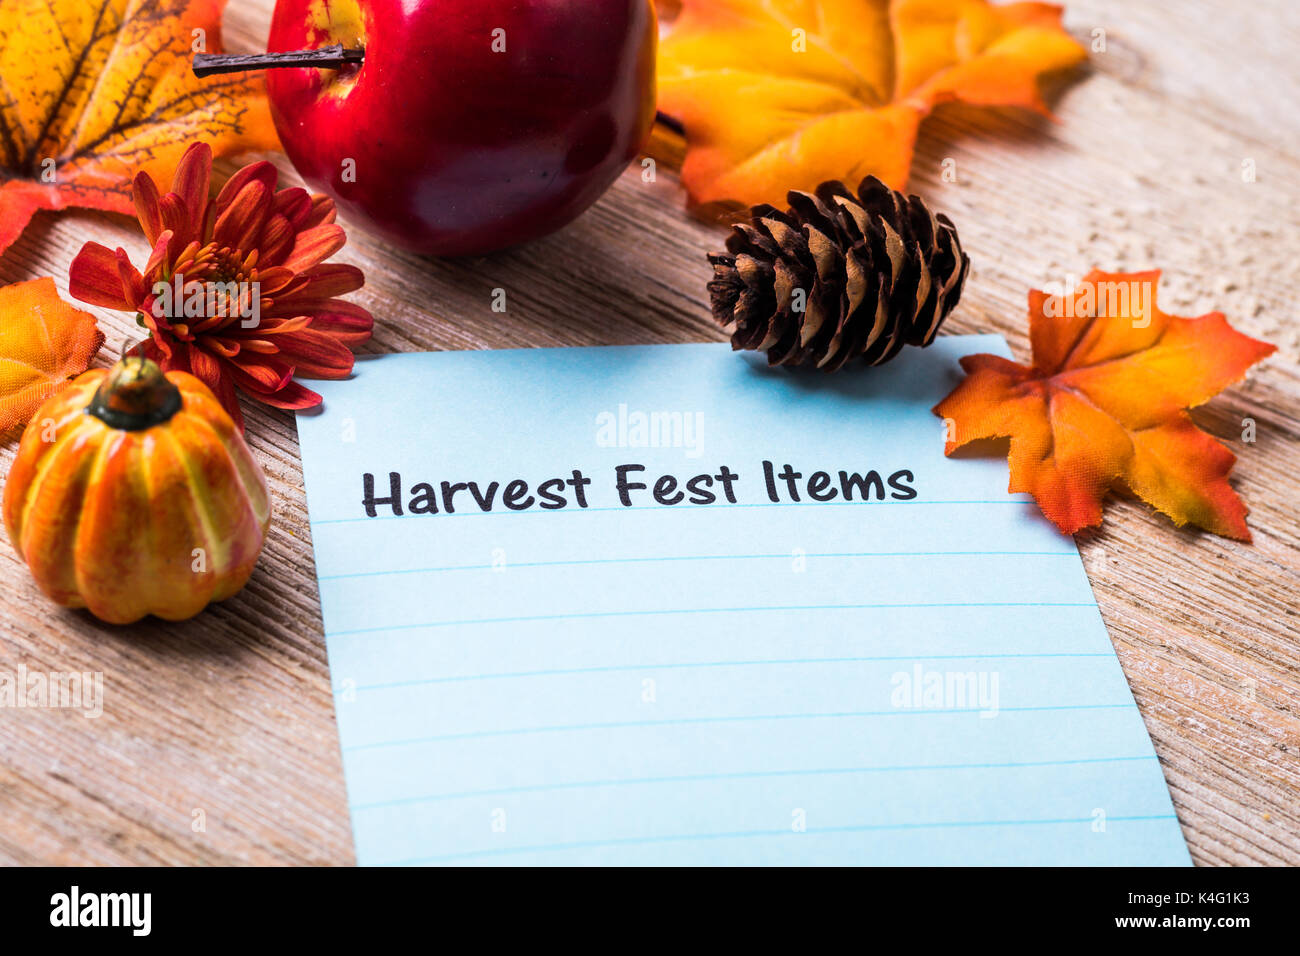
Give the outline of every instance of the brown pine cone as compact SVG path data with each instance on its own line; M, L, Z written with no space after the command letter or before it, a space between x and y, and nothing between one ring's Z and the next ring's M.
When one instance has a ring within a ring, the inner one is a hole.
M736 224L726 243L727 252L708 254L715 273L708 285L715 319L725 327L734 325L732 348L767 351L770 365L813 365L832 372L856 356L875 366L893 357L904 343L927 346L959 298L969 266L953 224L944 214L934 215L917 196L906 197L873 177L865 178L856 197L839 181L824 182L813 194L793 190L786 196L791 208L783 212L768 204L752 207L750 222Z

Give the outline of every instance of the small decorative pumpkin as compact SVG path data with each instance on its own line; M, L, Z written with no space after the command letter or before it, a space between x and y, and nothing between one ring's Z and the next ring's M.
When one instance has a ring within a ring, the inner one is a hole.
M165 373L152 361L131 356L109 369L88 370L41 406L26 429L4 488L3 517L7 533L43 591L62 606L85 607L108 623L131 623L150 613L171 621L190 618L211 602L231 597L245 585L260 554L271 515L265 479L225 410L201 380L184 372Z

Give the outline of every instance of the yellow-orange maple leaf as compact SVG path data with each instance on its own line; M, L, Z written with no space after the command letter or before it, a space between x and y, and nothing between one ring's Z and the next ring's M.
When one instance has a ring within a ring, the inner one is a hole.
M45 399L63 387L69 378L84 371L105 340L93 316L68 304L59 297L52 277L0 287L0 433L25 422Z
M265 100L261 73L201 79L193 77L189 63L196 48L214 53L220 50L220 17L226 0L0 0L0 253L19 237L35 211L83 207L131 214L131 177L140 169L165 182L187 146L199 139L208 142L219 155L249 149L272 149L278 145Z
M898 189L905 188L919 121L939 102L952 99L980 105L1018 105L1045 111L1037 86L1040 74L1079 63L1086 54L1060 27L1061 8L1044 2L994 6L983 0L683 0L681 13L659 50L659 109L683 125L688 145L681 177L694 203L734 200L748 205L779 201L789 189L809 191L827 179L855 184L870 173Z
M1226 480L1237 458L1226 447L1196 427L1186 412L1242 378L1249 367L1274 352L1276 347L1234 331L1218 311L1190 319L1165 314L1155 305L1159 272L1109 273L1094 271L1068 296L1050 296L1036 289L1028 295L1033 366L1021 365L995 355L979 354L960 359L968 376L933 412L953 423L946 452L977 439L1010 437L1010 491L1032 493L1045 515L1067 534L1102 521L1102 496L1118 480L1180 526L1189 522L1220 535L1250 541L1245 507Z

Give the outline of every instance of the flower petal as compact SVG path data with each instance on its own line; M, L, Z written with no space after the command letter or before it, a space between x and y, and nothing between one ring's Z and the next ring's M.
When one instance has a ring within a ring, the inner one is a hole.
M301 231L296 235L293 248L283 265L287 268L300 272L319 264L341 249L346 244L346 235L343 228L331 222Z
M69 293L78 300L107 308L131 310L136 309L136 303L128 300L124 291L117 253L96 242L86 242L74 259L69 270Z
M320 306L320 310L311 312L312 317L311 328L317 331L326 332L350 347L363 343L371 338L373 327L373 317L367 310L352 303L341 300L329 300Z
M230 364L231 373L240 387L261 400L263 395L273 393L285 387L293 376L293 367L272 359L265 359L249 355L241 355L239 362Z
M244 250L257 248L263 225L270 210L269 198L271 194L265 184L259 181L252 181L239 190L219 214L215 225L213 237L218 246L239 250Z
M308 220L311 215L313 207L311 195L304 189L299 186L282 190L276 194L274 204L274 211L289 220L295 231L309 226Z
M332 298L354 292L364 287L365 277L361 269L353 265L338 263L323 263L305 272L310 281L310 285L307 291L312 298Z
M199 238L202 225L202 218L209 196L212 162L212 149L206 142L196 142L186 150L177 166L173 179L171 192L178 196L188 216L189 235L191 239Z
M211 355L201 348L193 347L188 349L189 365L189 371L215 392L218 387L223 374L223 370L219 359Z
M133 184L133 200L139 222L147 240L152 246L163 229L160 202L160 194L157 186L147 173L141 172L136 175Z
M168 230L160 234L155 241L143 275L152 280L158 279L163 265L169 262L169 248L174 237L172 231Z
M144 291L143 276L134 267L124 249L116 249L117 269L125 301L133 303L138 307L144 297Z
M189 345L164 334L160 335L156 333L153 337L145 341L141 349L147 357L154 361L165 371L180 371L191 372L190 351Z
M214 390L215 395L222 406L230 416L237 430L242 434L244 430L244 419L237 395L235 383L230 375L223 375L219 390Z
M211 349L219 358L232 359L241 352L241 340L214 335L208 335L203 338L204 348Z
M306 299L325 299L347 294L356 291L364 286L364 273L357 267L352 265L337 263L320 264L302 273L301 277L307 280L306 284L294 292L295 297ZM288 297L281 295L281 301Z
M268 355L276 354L280 351L274 343L265 339L242 336L237 341L239 350L244 353L252 353ZM235 341L224 339L222 341Z
M348 347L326 332L307 329L277 340L281 358L292 363L296 374L305 376L332 379L345 377L351 373L354 362L354 356Z
M322 224L333 223L336 217L336 207L334 201L329 197L322 194L312 194L311 199L312 207L306 223L308 229Z
M264 299L278 294L297 278L296 274L291 270L280 267L273 267L265 269L259 269L257 277L260 293Z
M189 349L190 371L210 389L241 430L243 426L242 418L230 372L234 366L210 354L201 348L193 347Z
M264 318L258 330L258 335L285 335L294 333L310 328L312 321L312 317L308 315L300 315L287 318L278 316L269 318Z
M255 394L251 396L264 404L274 407L293 410L318 406L323 398L317 393L295 381L291 381L278 391L268 394Z
M187 210L182 199L176 193L168 193L160 199L160 209L162 221L165 230L173 236L170 244L171 258L174 260L186 246L197 238L191 234L191 224Z
M267 161L260 161L245 166L232 175L220 192L216 200L216 214L220 215L246 185L252 182L259 182L265 187L268 194L274 194L278 177L278 173L274 165Z
M260 257L259 261L266 266L277 266L292 249L296 230L289 220L283 214L273 212L266 220L258 246Z
M194 209L208 201L208 186L212 179L212 147L206 143L200 142L191 145L175 166L175 173L172 179L172 191L184 200L187 207Z

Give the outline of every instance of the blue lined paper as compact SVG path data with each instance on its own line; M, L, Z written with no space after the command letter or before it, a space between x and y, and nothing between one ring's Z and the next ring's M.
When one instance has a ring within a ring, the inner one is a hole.
M1186 864L1189 859L1156 757L1102 623L1074 544L1043 521L1031 499L1007 495L1005 460L944 458L943 425L929 410L962 376L956 358L975 351L1008 352L999 336L958 336L905 352L887 366L837 374L773 371L721 344L393 355L359 362L352 382L321 382L325 411L298 419L339 731L358 859L363 864ZM652 490L658 476L675 476L665 502L707 473L713 503L658 503ZM761 464L797 469L797 503L781 478L771 501ZM618 496L617 465L649 487ZM437 513L411 513L422 482ZM833 501L810 500L808 478L821 470L828 478L814 490ZM402 514L384 502L398 474ZM590 483L548 486L576 471ZM880 478L846 486L842 472ZM366 511L364 475L370 474L373 517ZM719 471L734 473L729 501Z

